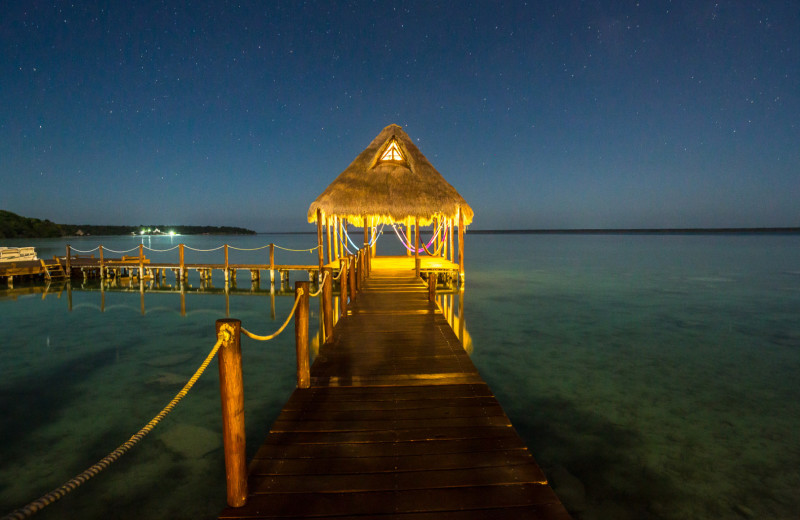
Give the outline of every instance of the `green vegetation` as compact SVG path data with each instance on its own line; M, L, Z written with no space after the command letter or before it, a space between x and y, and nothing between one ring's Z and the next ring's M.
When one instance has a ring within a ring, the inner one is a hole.
M114 226L57 224L47 220L24 217L8 211L0 210L0 239L7 238L44 238L83 235L129 235L133 233L139 234L143 229L153 230L157 229L164 233L172 232L183 235L198 234L257 234L253 231L243 228L228 226L171 226L165 225L149 226Z

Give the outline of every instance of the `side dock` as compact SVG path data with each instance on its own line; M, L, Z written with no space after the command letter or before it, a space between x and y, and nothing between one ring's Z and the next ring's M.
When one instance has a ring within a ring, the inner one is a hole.
M311 368L311 387L295 389L250 465L245 506L225 508L219 518L325 518L482 519L489 518L566 519L570 518L510 421L477 370L414 269L376 258L360 293L334 329L332 340L322 346Z

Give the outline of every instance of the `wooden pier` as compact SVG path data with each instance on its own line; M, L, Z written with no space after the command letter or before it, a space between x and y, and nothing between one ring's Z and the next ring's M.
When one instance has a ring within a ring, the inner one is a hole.
M311 387L295 389L249 467L248 495L244 506L224 509L219 518L321 518L484 519L488 518L565 519L569 516L457 338L408 259L374 258L370 276L334 329L332 340L322 346L311 368Z

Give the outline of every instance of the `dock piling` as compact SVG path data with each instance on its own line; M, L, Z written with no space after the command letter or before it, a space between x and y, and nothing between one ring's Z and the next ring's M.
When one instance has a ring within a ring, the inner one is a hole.
M237 319L221 319L216 321L217 335L223 334L223 343L218 353L220 378L220 386L223 421L223 437L227 485L227 503L232 507L240 507L245 504L247 495L247 466L245 452L245 439L244 406L240 345L241 321Z
M295 322L296 349L297 355L297 388L310 388L310 366L308 346L309 324L309 294L310 286L309 282L301 281L295 281L295 297L300 299L294 318Z
M332 278L333 276L331 268L325 268L323 274L322 300L323 316L324 340L326 343L332 340L333 332L333 320L332 297Z

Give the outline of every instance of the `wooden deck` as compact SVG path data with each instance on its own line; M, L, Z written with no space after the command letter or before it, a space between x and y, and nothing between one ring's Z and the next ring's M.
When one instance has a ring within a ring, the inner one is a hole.
M311 368L312 388L295 390L250 465L249 496L245 507L224 509L219 518L287 518L476 519L570 519L548 482L435 304L429 303L427 289L404 262L377 262L348 316L336 325L333 342L322 347Z

